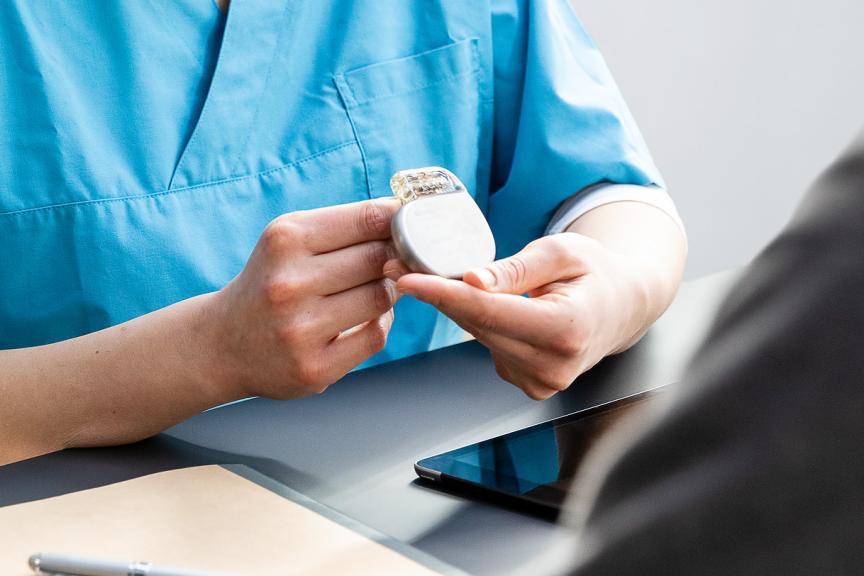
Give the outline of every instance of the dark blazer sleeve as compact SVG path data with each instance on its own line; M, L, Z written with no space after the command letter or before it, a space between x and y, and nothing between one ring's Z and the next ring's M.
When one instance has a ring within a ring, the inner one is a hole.
M582 529L574 575L680 574L860 574L864 569L864 135L812 186L790 224L755 260L721 309L713 327L686 374L674 405L659 421L628 444L608 470Z

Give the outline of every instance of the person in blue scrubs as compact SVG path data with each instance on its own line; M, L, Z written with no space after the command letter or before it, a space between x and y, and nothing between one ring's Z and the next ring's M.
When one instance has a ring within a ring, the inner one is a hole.
M330 0L127 2L16 0L0 4L0 406L0 462L67 447L121 443L149 436L208 407L253 395L288 399L322 391L348 371L461 341L465 328L490 348L501 375L535 398L546 398L605 356L630 346L668 305L679 283L687 244L676 211L605 63L566 0ZM454 281L406 273L389 240L389 220L398 208L387 185L393 171L430 165L444 166L459 176L492 223L501 261Z

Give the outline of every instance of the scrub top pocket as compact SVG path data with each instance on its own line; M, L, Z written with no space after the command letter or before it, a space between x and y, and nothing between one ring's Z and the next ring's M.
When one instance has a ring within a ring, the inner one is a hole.
M366 170L369 197L390 196L389 177L398 170L439 164L454 172L472 193L476 190L481 119L480 70L477 39L468 39L414 55L374 64L335 75L334 80L351 122L361 149Z

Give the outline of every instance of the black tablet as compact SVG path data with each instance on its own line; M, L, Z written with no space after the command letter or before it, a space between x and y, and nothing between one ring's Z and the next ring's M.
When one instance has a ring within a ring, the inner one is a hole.
M567 496L572 480L583 458L596 442L609 428L667 394L665 386L597 406L481 442L417 461L414 468L419 477L445 488L516 506L547 517L556 517Z

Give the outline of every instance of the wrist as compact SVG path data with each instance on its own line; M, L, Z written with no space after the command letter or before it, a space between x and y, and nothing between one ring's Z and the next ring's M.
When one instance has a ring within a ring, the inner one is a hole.
M622 284L626 292L625 299L629 304L620 340L613 353L617 354L626 350L639 341L653 322L651 313L653 296L650 284L643 275L639 273L638 268L633 266L626 268L625 280Z
M230 331L228 324L227 305L223 290L200 295L190 300L195 301L197 310L191 326L191 337L197 344L195 352L196 361L196 372L202 388L210 398L212 406L244 398L248 395L242 387L236 364L230 351L228 335Z

